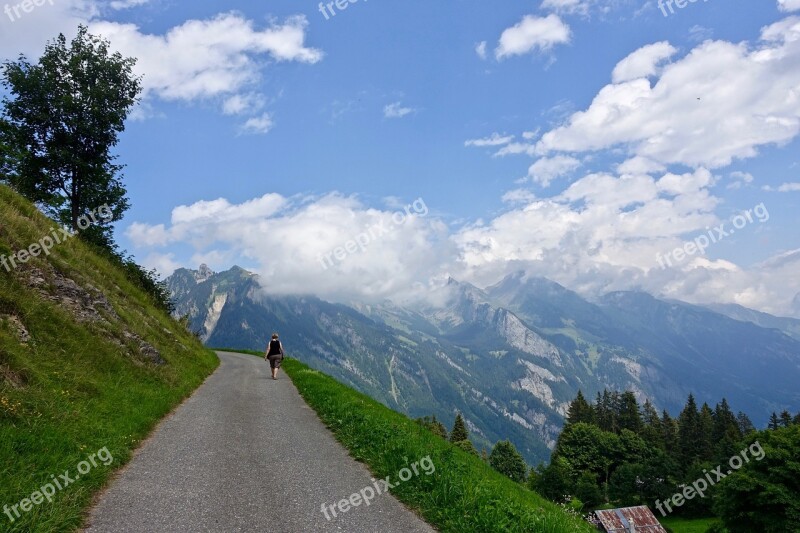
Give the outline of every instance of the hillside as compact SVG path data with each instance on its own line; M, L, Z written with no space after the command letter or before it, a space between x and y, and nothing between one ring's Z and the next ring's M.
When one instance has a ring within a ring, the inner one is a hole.
M129 459L131 452L159 420L193 391L217 367L217 358L164 312L159 311L148 296L128 281L124 273L74 237L54 245L48 256L42 254L12 268L0 267L0 477L0 502L8 506L0 519L0 530L14 532L51 532L72 530L81 524L84 510L112 473ZM10 257L46 236L56 234L56 225L10 189L0 185L0 256ZM64 474L74 479L41 503L34 493Z
M518 273L485 290L452 279L443 289L440 305L401 308L390 303L345 305L326 302L312 296L273 296L261 289L257 276L237 267L221 273L180 269L167 282L178 303L178 315L185 316L207 345L262 350L273 330L279 331L288 350L306 363L412 417L434 415L450 424L456 411L464 414L476 446L490 449L498 440L511 439L531 465L547 459L561 427L566 407L580 389L590 398L603 389L633 390L641 402L650 397L657 407L678 414L689 393L713 404L725 396L735 410L747 412L761 428L772 411L800 408L800 397L791 382L800 378L800 342L780 330L738 321L708 309L634 292L613 293L594 303L551 281Z

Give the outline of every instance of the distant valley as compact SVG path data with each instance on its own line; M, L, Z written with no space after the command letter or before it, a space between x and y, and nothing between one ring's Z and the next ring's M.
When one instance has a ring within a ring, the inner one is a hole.
M650 398L657 407L676 415L691 391L701 403L726 397L734 409L746 412L758 426L764 426L771 411L800 410L800 321L776 317L737 306L700 307L677 301L665 301L640 292L614 292L593 303L552 281L517 273L484 290L452 279L441 289L442 306L399 307L388 302L378 305L329 303L312 296L271 296L262 289L257 276L238 267L218 274L202 266L200 270L179 269L166 281L177 303L176 315L188 317L190 327L209 346L262 350L271 332L279 331L289 354L392 407L415 417L433 414L450 424L457 411L464 415L476 446L489 449L497 440L511 438L531 465L546 460L561 428L567 405L580 388L590 398L604 388L634 391L640 399Z

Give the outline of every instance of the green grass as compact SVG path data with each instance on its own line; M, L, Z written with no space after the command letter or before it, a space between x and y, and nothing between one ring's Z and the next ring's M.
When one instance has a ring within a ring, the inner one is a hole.
M429 476L422 473L391 490L394 495L441 532L510 532L585 533L595 531L578 516L569 513L495 471L481 460L451 445L406 417L314 370L294 359L287 359L283 366L305 400L355 459L366 464L377 479L389 476L395 481L402 469L428 456L433 462L436 472Z
M704 533L715 523L719 521L718 519L712 518L689 519L677 517L659 518L659 520L664 526L669 528L674 533Z
M218 358L165 313L158 311L149 297L130 283L121 271L74 238L55 247L50 257L38 257L10 273L0 266L0 480L0 532L66 532L80 527L93 495L106 484L111 474L129 460L134 449L147 436L157 422L197 388L218 364ZM48 281L47 292L52 292L50 273L56 271L85 287L88 283L101 290L120 318L108 315L106 322L78 323L68 311L25 284L34 267L44 272ZM0 256L28 247L55 228L55 224L5 186L0 186ZM107 448L114 460L108 467L100 464L73 484L58 492L52 501L39 504L13 523L2 512L2 505L13 506L65 471L75 474L78 464L102 448ZM166 363L160 367L140 358L137 350L123 333L135 333L158 349ZM30 334L30 342L21 343L9 315L19 319Z

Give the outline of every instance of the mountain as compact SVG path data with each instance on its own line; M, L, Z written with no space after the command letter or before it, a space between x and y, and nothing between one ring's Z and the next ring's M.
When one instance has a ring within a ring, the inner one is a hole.
M778 317L765 313L757 311L735 304L713 304L706 307L734 319L745 322L750 322L764 328L773 329L777 329L800 341L800 320L794 318L782 317ZM794 299L800 304L800 295Z
M560 430L566 410L579 389L591 397L604 388L634 391L641 401L647 398L676 415L691 391L701 401L714 403L726 396L735 409L748 412L757 424L764 424L772 410L800 409L800 396L790 384L800 379L800 342L777 330L739 321L709 309L655 298L645 293L617 292L592 303L554 282L517 273L486 289L451 279L430 298L438 304L404 308L390 303L336 305L311 296L276 296L265 293L255 275L237 267L223 273L182 269L166 280L177 302L177 314L185 316L208 346L263 350L272 332L279 331L289 354L394 408L415 417L433 414L449 422L461 411L478 447L490 447L498 440L510 438L532 465L547 458Z

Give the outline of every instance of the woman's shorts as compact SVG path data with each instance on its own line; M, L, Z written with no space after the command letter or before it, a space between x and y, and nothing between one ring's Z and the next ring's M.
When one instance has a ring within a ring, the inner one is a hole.
M269 356L268 359L270 363L271 368L273 369L277 369L281 368L281 364L283 359L283 357L279 356Z

